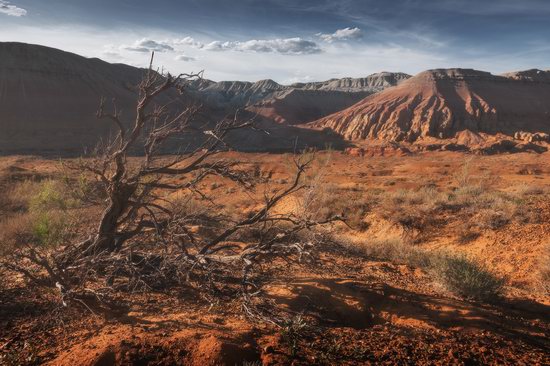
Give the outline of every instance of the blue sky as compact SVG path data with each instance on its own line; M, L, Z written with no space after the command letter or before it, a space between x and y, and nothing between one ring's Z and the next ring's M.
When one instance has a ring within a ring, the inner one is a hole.
M339 0L231 0L153 0L0 0L0 41L17 41L47 45L91 57L98 57L110 62L122 62L138 66L146 65L150 50L157 50L156 63L173 72L205 70L205 77L217 80L256 80L268 78L285 83L349 76L358 77L381 71L401 71L413 74L429 68L444 67L470 67L498 73L529 68L550 69L550 0Z

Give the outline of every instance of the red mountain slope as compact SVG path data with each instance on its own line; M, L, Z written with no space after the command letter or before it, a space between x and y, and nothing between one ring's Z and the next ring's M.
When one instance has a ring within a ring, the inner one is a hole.
M518 131L539 132L550 132L550 82L547 78L550 72L521 72L499 77L486 72L467 69L438 69L423 72L391 88L367 97L351 107L313 122L309 126L316 128L330 128L348 139L381 139L395 141L414 141L421 137L449 138L466 129L476 132L513 134Z

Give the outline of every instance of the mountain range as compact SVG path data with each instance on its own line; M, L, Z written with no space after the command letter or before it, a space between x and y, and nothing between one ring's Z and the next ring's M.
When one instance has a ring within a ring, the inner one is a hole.
M531 70L495 75L483 71L456 68L428 70L412 76L402 73L383 72L360 78L346 78L315 82L282 85L272 80L262 80L257 82L196 80L186 85L188 99L203 106L203 114L214 120L238 109L255 118L267 129L275 131L269 138L253 133L238 134L232 138L235 148L247 150L280 149L295 146L297 139L306 145L322 146L327 143L341 142L341 146L372 141L419 145L443 141L468 147L495 140L537 143L550 142L550 71ZM89 58L43 46L5 42L0 44L0 152L79 152L110 132L108 122L96 120L95 114L101 97L115 100L125 123L131 123L135 109L136 87L146 70L122 64L111 64L95 58Z

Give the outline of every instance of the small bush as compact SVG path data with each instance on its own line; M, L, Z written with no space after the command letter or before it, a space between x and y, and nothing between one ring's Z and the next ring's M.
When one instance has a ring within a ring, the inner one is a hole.
M32 222L31 231L35 243L42 246L47 246L60 244L65 238L67 234L67 230L68 226L66 222L66 218L62 215L54 217L52 213L48 212L41 212L41 213L34 215L34 221Z
M440 257L434 268L440 278L449 290L463 297L475 300L487 301L491 301L498 297L502 294L504 283L504 279L498 278L483 266L462 256L449 256L445 255Z
M304 335L307 329L307 324L304 319L302 315L296 315L286 321L280 331L281 341L286 344L289 349L291 357L296 357L299 349L300 340L304 337Z
M301 197L297 197L296 204L296 214L303 217L307 217L312 220L322 221L334 216L338 215L344 218L347 224L351 226L354 230L366 230L369 226L363 221L376 199L371 192L367 192L355 191L347 189L341 189L333 185L314 184L304 191Z
M53 209L58 209L65 210L70 206L69 203L61 193L61 190L56 182L51 180L43 182L39 188L38 192L30 198L29 203L29 209L34 212Z
M458 228L458 242L461 244L466 244L478 238L481 234L477 232L474 224L468 221L467 222L463 222Z

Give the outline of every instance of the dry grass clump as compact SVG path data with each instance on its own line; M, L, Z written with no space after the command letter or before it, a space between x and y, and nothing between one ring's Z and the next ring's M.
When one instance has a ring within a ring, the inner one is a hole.
M381 195L378 204L373 210L383 218L407 228L411 228L421 230L433 224L436 218L436 214L444 205L448 196L433 187L429 186L414 190L401 190L394 192L388 192Z
M523 184L516 187L515 192L518 196L522 197L537 196L544 195L548 194L548 188L535 185L525 184Z
M457 255L441 255L436 261L432 261L432 268L436 274L447 288L454 293L468 299L490 302L494 300L502 295L505 279L497 277L483 265L466 257Z
M397 235L378 238L374 238L364 243L358 245L348 243L343 245L348 249L373 259L408 265L420 268L429 268L432 259L432 255L426 251L406 242L403 238Z
M14 182L10 184L6 184L0 188L0 213L3 213L3 216L7 216L13 213L27 211L30 198L35 195L39 188L40 183L32 180L25 180L23 181Z
M477 226L473 223L469 221L466 221L458 226L457 235L458 233L458 242L461 244L465 244L475 240L482 234L479 231Z
M459 201L464 208L467 219L481 229L497 229L511 222L530 223L534 223L538 221L536 212L529 207L528 203L522 196L496 191L485 191L475 196L465 197L455 196L455 201Z
M494 230L502 227L512 222L529 223L535 223L539 221L535 210L530 207L527 200L522 196L501 192L479 185L473 185L459 188L449 192L443 192L431 187L426 187L415 190L403 190L382 194L380 200L373 210L380 214L383 218L403 226L423 231L430 227L453 220L460 220L459 231L459 241L467 242L473 239L479 230Z

